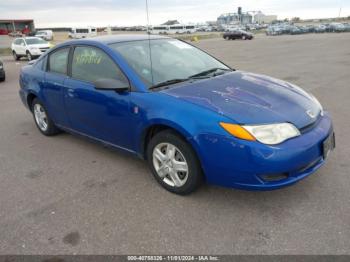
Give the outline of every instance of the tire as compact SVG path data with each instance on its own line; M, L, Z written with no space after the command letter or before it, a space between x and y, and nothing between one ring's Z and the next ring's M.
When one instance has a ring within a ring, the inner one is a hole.
M2 76L4 77L0 78L0 82L4 82L6 80L6 76Z
M26 52L26 56L29 62L30 61L33 59L33 58L30 52L28 51Z
M241 40L246 40L246 36L244 35L243 34L241 38L243 39Z
M34 121L39 130L43 135L48 136L52 136L57 134L61 131L56 127L51 119L47 113L46 109L42 103L39 99L35 98L32 103L31 106L31 110L33 114ZM42 115L42 118L38 112L39 110Z
M12 52L14 60L17 61L21 58L15 53L17 52L13 51L13 54Z
M180 136L175 132L171 130L166 130L158 133L152 138L147 147L147 159L151 170L155 178L162 187L171 192L181 195L186 195L195 191L199 187L203 180L203 176L201 166L196 154L190 145ZM171 157L167 156L174 155Z

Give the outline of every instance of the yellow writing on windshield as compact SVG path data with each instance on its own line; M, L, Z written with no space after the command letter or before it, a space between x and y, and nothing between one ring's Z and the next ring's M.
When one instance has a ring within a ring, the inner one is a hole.
M94 54L84 54L80 55L80 54L75 56L75 64L100 64L102 57L98 55Z

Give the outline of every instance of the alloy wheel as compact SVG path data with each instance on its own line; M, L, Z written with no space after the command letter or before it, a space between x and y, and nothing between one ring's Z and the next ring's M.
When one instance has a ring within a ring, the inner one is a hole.
M47 131L48 125L48 121L46 113L43 107L39 104L35 104L33 110L35 119L38 126L43 132Z
M153 165L158 175L163 181L165 183L170 186L175 187L179 187L183 186L186 182L188 178L189 171L187 162L184 156L180 150L175 146L169 143L159 143L153 150Z

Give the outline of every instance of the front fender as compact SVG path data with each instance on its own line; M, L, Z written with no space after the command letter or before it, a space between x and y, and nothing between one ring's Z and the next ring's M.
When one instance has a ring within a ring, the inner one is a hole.
M139 111L134 122L134 128L135 142L134 146L135 150L140 157L144 158L144 150L148 131L152 126L159 125L168 127L174 130L184 137L194 150L196 152L199 159L201 162L200 150L200 146L196 137L201 134L218 134L227 135L226 131L223 130L219 124L220 121L233 121L226 117L207 109L169 95L160 93L133 93L133 107L137 107Z

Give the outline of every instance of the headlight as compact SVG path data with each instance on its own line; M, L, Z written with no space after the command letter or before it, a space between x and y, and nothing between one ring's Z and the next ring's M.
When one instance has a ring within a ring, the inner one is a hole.
M228 132L234 136L238 138L252 141L256 140L264 144L273 145L281 143L286 140L300 135L299 130L292 124L288 123L284 123L263 125L244 125L242 126L234 124L224 123L219 124Z
M323 117L324 112L323 114L323 108L321 104L318 100L313 94L309 93L310 96L315 103L319 106L320 110L321 117L322 115Z

